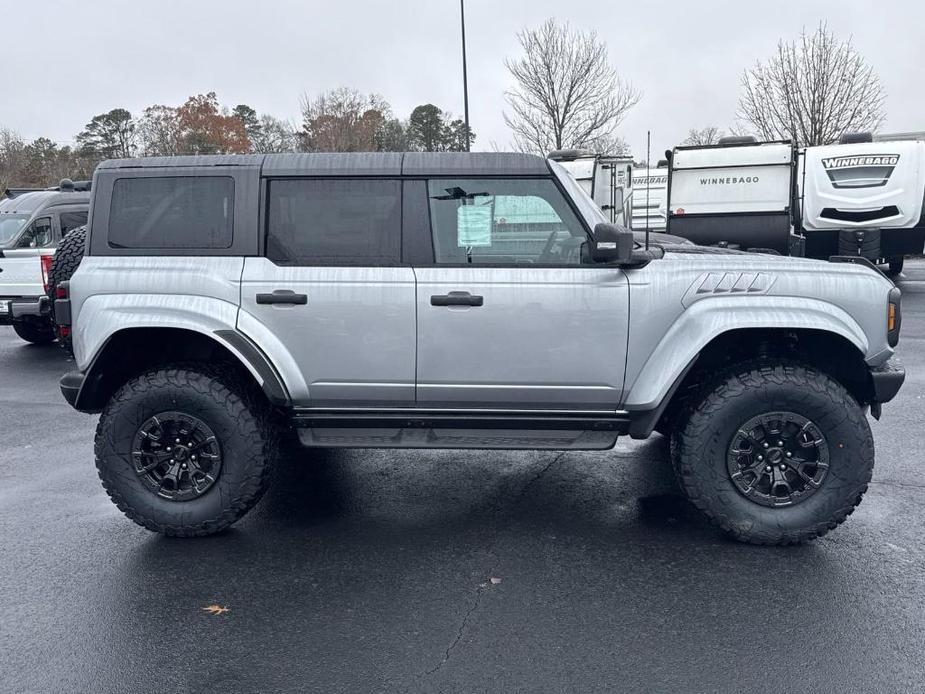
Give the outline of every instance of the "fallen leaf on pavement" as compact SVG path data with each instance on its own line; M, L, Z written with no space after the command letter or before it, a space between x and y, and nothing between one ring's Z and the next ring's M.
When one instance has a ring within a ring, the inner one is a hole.
M225 613L230 612L230 608L216 604L212 604L202 608L200 608L204 611L208 612L213 615L220 615Z

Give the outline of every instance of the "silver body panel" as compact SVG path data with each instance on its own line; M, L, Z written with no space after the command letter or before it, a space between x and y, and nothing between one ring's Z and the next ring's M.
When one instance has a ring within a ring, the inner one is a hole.
M415 399L415 276L410 267L281 267L264 258L246 258L244 268L238 328L264 349L281 374L295 405L352 404L413 404ZM281 289L308 295L306 305L258 305L255 295Z
M617 408L622 398L630 294L624 273L619 268L586 266L570 268L463 268L435 267L417 268L418 294L418 332L417 401L422 404L554 408ZM464 290L484 297L484 305L476 307L432 307L429 297Z

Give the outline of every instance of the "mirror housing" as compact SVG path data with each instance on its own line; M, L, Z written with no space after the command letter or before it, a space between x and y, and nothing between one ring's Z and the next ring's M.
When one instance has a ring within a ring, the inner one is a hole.
M608 223L602 222L595 225L591 247L591 256L595 263L606 263L627 264L632 262L635 248L635 240L632 232L620 226Z

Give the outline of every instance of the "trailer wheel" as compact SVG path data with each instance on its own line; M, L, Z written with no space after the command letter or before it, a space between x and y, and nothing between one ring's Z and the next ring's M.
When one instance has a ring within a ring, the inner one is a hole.
M899 256L897 257L893 257L888 259L889 274L893 276L898 275L903 272L904 262L904 256Z

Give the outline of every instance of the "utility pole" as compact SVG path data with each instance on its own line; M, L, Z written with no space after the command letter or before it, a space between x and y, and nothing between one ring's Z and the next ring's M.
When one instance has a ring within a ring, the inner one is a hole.
M464 114L466 145L466 152L470 151L470 137L469 114L468 97L467 74L466 42L465 31L465 23L464 0L460 0L461 35L462 41L462 63L463 81L464 103Z

